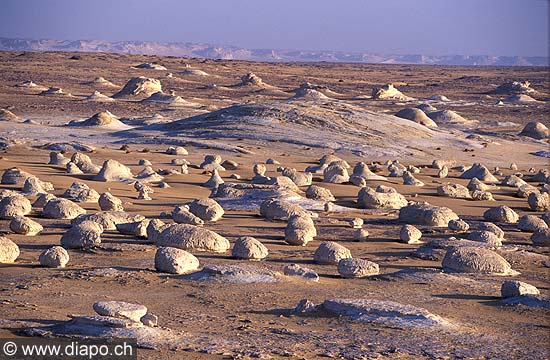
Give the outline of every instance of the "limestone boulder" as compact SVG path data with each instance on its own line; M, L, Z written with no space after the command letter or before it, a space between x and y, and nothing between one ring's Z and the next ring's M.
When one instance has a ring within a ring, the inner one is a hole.
M130 303L119 301L100 301L93 304L93 308L96 313L103 316L111 317L124 318L129 319L135 322L140 323L140 319L147 314L148 308L142 305Z
M417 244L422 243L420 240L422 236L422 232L417 228L411 225L406 224L401 227L399 235L401 242L408 244Z
M11 263L15 262L20 253L18 245L11 240L5 237L0 236L0 263Z
M532 192L527 196L529 208L534 211L541 212L546 211L550 211L550 195L547 193Z
M78 224L84 221L91 221L95 222L101 226L104 230L116 230L116 226L120 224L131 223L139 221L143 221L145 217L139 214L132 214L121 211L103 211L89 214L82 214L78 216L71 221L72 224Z
M97 202L99 199L99 193L93 189L88 186L87 184L79 182L73 182L71 186L62 194L62 197L67 198L73 201L78 202Z
M534 215L525 215L520 217L518 224L518 229L525 232L533 232L539 228L548 228L547 224L546 223L543 219L538 217Z
M515 280L508 280L503 282L501 286L501 296L504 298L509 298L516 297L524 295L539 295L540 293L539 289L532 285L527 283Z
M468 188L462 185L458 184L447 184L443 185L437 187L437 194L440 196L462 199L472 199Z
M322 242L316 250L313 257L315 262L319 264L331 264L338 265L339 261L343 259L352 257L350 250L343 246L335 242L330 241Z
M98 223L91 221L84 221L72 226L62 237L60 242L62 247L69 249L90 249L95 247L101 243L101 235L103 232L103 227Z
M54 246L45 250L40 254L39 259L40 264L45 267L54 268L64 268L69 260L69 255L67 251L63 247L59 246Z
M124 209L122 204L122 200L121 200L110 193L106 192L101 194L98 200L99 205L102 211L123 211Z
M499 180L494 176L492 174L485 166L479 163L474 163L469 169L463 172L460 176L460 178L465 179L469 179L476 178L481 181L486 182L495 183Z
M1 184L13 185L17 185L22 186L28 177L34 176L33 175L25 171L15 167L5 170L5 171L2 176L1 180Z
M442 263L444 269L462 273L494 274L497 275L517 275L517 272L513 271L509 263L502 257L495 252L487 248L479 247L461 246L463 247L452 247L448 249Z
M261 260L268 256L268 249L258 240L252 237L239 237L236 241L233 247L232 252L232 257L239 259L256 260Z
M369 187L363 187L358 194L358 203L359 207L369 209L385 208L394 209L398 209L403 207L407 205L408 203L404 196L400 194L395 191L391 192L385 192L379 191L380 189L375 190Z
M158 271L173 274L185 274L196 271L200 266L199 261L194 255L184 250L172 247L161 247L157 249L155 256L155 269Z
M291 203L281 199L269 199L262 202L260 206L260 215L265 218L269 220L288 220L292 215L307 216L310 214L299 205Z
M310 216L298 215L293 215L289 217L287 225L285 229L285 240L289 245L305 246L309 242L313 240L317 233L314 223Z
M537 228L533 233L530 239L532 240L534 246L550 247L550 228Z
M511 223L517 223L519 219L519 215L512 209L505 205L490 208L484 212L483 216L485 220L494 222Z
M172 212L172 219L177 223L189 224L197 226L201 226L204 225L204 221L199 217L195 215L189 211L189 205L183 205L181 206L176 206Z
M94 179L97 181L107 182L112 181L127 181L134 178L131 169L117 161L112 159L109 159L104 162L102 167L99 172Z
M335 201L335 197L329 189L319 186L315 185L311 185L307 188L306 193L306 198L322 201Z
M173 247L185 250L191 250L212 252L223 253L230 249L230 242L224 237L212 231L199 227L187 224L175 224L167 227L158 234L156 241L157 246Z
M412 204L401 208L399 214L399 220L409 224L415 224L422 225L447 227L450 220L458 220L459 218L450 208L436 206L426 203L414 203Z
M374 262L368 260L355 258L342 258L338 263L338 272L342 278L362 278L379 274L379 265Z
M43 209L43 213L44 217L48 218L59 219L73 219L82 214L86 214L86 210L82 208L78 205L71 201L67 199L55 198L50 200L44 205Z
M35 221L29 218L22 216L16 216L11 220L9 224L10 230L18 234L30 236L34 236L41 232L43 229L42 225Z
M0 219L11 219L18 216L24 216L29 214L32 210L32 206L29 200L25 197L18 194L14 195L5 197L0 200Z
M205 198L195 200L189 204L189 211L198 217L205 221L215 222L222 218L224 214L224 209L213 199Z

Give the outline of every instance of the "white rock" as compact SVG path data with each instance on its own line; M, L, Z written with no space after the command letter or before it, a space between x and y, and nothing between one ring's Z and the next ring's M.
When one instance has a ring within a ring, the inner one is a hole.
M195 200L189 204L189 211L200 218L205 221L215 222L222 218L224 214L224 209L213 199L205 198Z
M345 278L361 278L379 274L379 265L373 262L363 259L351 258L343 258L338 263L338 271L340 275Z
M101 235L103 231L103 227L98 223L91 221L84 221L80 223L72 226L62 237L60 243L64 248L89 249L93 248L101 243Z
M239 237L236 241L232 250L232 256L237 259L260 260L264 259L268 254L268 250L261 242L256 239L252 237Z
M501 205L502 206L493 207L484 212L483 216L485 220L496 222L509 223L517 223L519 219L519 215L513 210L507 206Z
M421 243L420 239L422 235L421 231L415 227L411 225L403 225L400 230L400 235L399 233L400 239L401 241L408 244L417 244Z
M102 211L123 211L124 209L122 204L122 200L121 200L110 193L109 192L105 192L100 195L98 202L100 207Z
M59 246L54 246L45 250L40 254L39 259L40 265L51 268L64 268L69 260L69 255L67 251L63 247Z
M187 224L175 224L167 227L158 234L156 241L157 246L161 246L174 247L186 250L206 251L222 253L227 251L230 247L229 241L224 237L212 231L199 227Z
M330 241L326 241L321 243L314 253L314 261L320 264L337 264L341 259L348 258L352 257L350 250L343 246L335 242Z
M93 304L93 310L100 315L111 317L126 318L134 321L135 322L139 322L142 317L147 314L147 308L142 305L130 303L119 301L101 301Z
M0 237L0 263L12 263L16 260L20 253L18 245L9 239L5 237Z
M310 216L298 215L291 215L288 220L287 225L285 229L285 240L288 244L301 246L305 246L309 242L313 240L317 233L314 223Z
M0 200L0 219L11 219L17 216L23 216L29 214L32 210L32 205L28 199L21 195L15 195L11 196L5 197Z
M161 247L157 249L155 256L155 268L157 271L175 274L184 274L192 272L199 268L199 260L192 254L184 250L172 247Z
M104 162L101 169L94 179L97 181L109 182L110 181L127 181L135 176L132 173L131 169L117 161L112 159L109 159Z
M527 283L515 280L508 280L503 282L501 288L501 296L504 298L510 298L529 294L534 295L539 295L540 293L539 289L534 286Z
M449 248L442 262L443 268L458 272L468 273L494 274L499 275L516 275L518 272L513 271L509 263L503 258L495 252L485 248L479 247L471 247L466 246L462 247L453 247Z
M37 234L43 230L42 225L35 221L23 216L15 216L10 222L9 226L12 231L18 234L21 234L29 236L33 236Z

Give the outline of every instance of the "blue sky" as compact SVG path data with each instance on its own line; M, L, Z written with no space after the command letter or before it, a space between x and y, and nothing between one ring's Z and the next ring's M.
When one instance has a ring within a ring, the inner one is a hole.
M254 48L320 50L338 50L352 52L374 52L388 54L424 54L428 55L469 54L548 56L548 0L314 0L192 0L2 0L0 7L0 37L68 39L135 40L173 42L200 42Z

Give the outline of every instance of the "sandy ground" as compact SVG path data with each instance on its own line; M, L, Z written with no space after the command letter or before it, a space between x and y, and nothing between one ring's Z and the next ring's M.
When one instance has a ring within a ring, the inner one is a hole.
M349 214L322 214L315 220L319 236L305 247L292 247L284 243L285 222L269 222L252 211L227 211L222 220L204 225L233 241L241 236L254 236L268 247L269 255L264 261L252 263L231 259L229 254L195 253L202 265L225 264L248 266L281 272L284 265L296 263L316 270L321 278L317 284L288 278L274 283L236 284L187 280L175 275L161 274L154 270L155 245L110 231L103 234L101 247L92 251L70 250L70 261L66 269L40 268L37 257L44 249L56 244L69 226L69 221L44 219L38 209L29 216L43 225L45 230L35 238L11 233L6 219L0 221L0 231L19 245L22 253L15 263L0 266L0 317L4 319L47 324L52 320L66 320L68 314L93 314L91 305L98 300L120 300L143 304L159 317L159 324L183 335L177 349L140 350L139 357L151 359L285 358L312 359L329 357L340 358L549 358L549 309L502 306L499 302L502 277L486 275L441 276L441 261L422 260L411 255L419 245L400 244L397 214L366 215L355 212L358 186L324 183L318 174L313 183L329 188L337 198L336 204L351 207ZM68 53L36 54L0 53L0 107L9 108L24 119L58 125L106 110L122 117L148 116L158 113L175 120L236 103L286 99L303 80L325 85L338 94L333 97L388 114L405 106L396 103L356 98L370 94L372 87L389 82L405 82L398 88L406 94L421 99L438 93L456 101L446 107L495 131L493 120L517 123L487 137L513 146L488 146L469 153L444 148L434 151L431 159L407 159L406 164L429 165L432 159L459 159L466 165L479 160L490 166L500 166L504 176L516 172L508 169L513 161L525 175L530 167L548 167L548 160L528 153L549 148L547 143L513 137L525 122L548 119L548 104L492 106L500 96L482 94L505 81L529 79L540 101L548 98L547 68L443 67L328 64L274 64L102 54L80 54L82 60L71 60ZM68 175L63 168L47 164L49 151L38 147L49 141L81 141L98 149L90 155L96 165L113 158L139 172L138 159L149 159L155 168L177 168L169 163L175 156L165 154L166 144L130 144L128 153L101 130L71 129L1 121L0 136L21 142L1 153L0 171L16 166L54 184L58 196L74 181L83 181L100 193L108 191L123 200L126 211L157 219L161 212L211 193L201 185L209 176L191 166L189 175L172 175L165 178L172 188L154 188L153 201L138 200L132 187L126 183L93 181L91 175ZM330 298L363 298L395 301L422 307L459 325L460 329L449 333L366 324L324 314L292 315L291 311L304 297L318 304ZM520 214L538 214L530 210L525 199L516 197L514 189L503 186L493 192L496 202L453 199L437 196L436 189L440 182L467 184L468 180L458 179L460 172L451 169L448 179L437 179L437 170L426 167L416 176L427 185L423 187L405 186L400 178L368 182L368 186L391 185L410 200L420 200L451 208L475 228L487 207L507 204ZM271 157L302 172L329 150L291 144L247 141L239 144L252 152L247 154L186 145L190 164L200 164L205 154L217 153L242 165L237 170L221 173L226 182L230 173L238 173L244 182L252 178L252 165ZM97 89L85 83L100 75L121 86L132 76L153 76L185 99L202 104L202 108L170 108L127 101L92 103L81 100L95 89L109 95L119 89ZM521 232L513 225L503 225L506 234L504 243L542 256L520 256L517 251L499 251L520 274L512 278L536 285L544 296L550 295L548 249L531 247L530 233ZM334 240L350 249L353 256L378 262L382 276L409 269L413 275L341 279L335 266L315 264L311 258L320 241ZM204 89L207 84L229 86L238 82L240 75L252 71L280 90L252 91L246 88ZM30 79L41 85L61 87L74 95L70 98L50 98L14 85ZM345 221L356 216L362 217L370 234L367 242L353 242L353 230ZM450 230L420 226L425 241L453 236ZM212 75L205 77L179 75L186 63ZM129 66L156 61L167 67L168 71L134 69ZM336 153L350 163L386 160L358 157L344 150ZM17 326L0 331L2 337L22 336ZM110 276L93 275L94 269L115 268L117 274ZM98 204L83 203L88 213L100 210ZM268 175L276 176L276 165L268 165ZM19 189L11 185L0 185L1 189ZM170 71L177 79L164 77Z

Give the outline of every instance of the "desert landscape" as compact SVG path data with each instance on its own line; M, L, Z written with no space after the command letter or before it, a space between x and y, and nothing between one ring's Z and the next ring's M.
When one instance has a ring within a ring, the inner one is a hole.
M142 359L372 359L549 359L550 332L550 215L549 83L548 67L480 67L327 63L274 63L101 53L31 52L0 52L0 232L0 332L3 337L136 338Z

